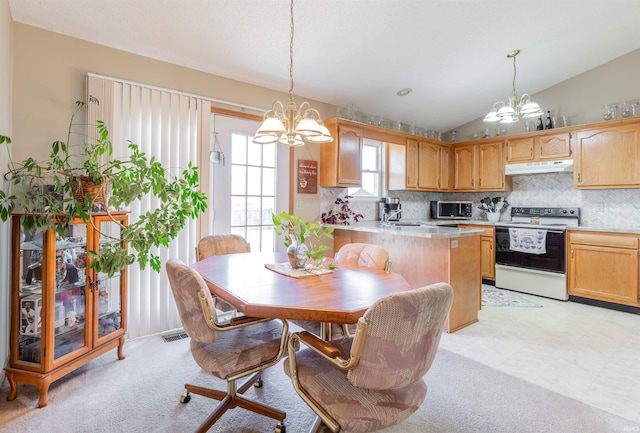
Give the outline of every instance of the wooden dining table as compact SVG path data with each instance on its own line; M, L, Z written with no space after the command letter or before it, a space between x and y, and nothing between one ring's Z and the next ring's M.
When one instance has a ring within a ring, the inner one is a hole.
M242 253L212 256L191 265L202 277L213 294L233 305L238 311L248 316L257 317L313 321L320 322L324 339L330 339L330 323L356 323L369 307L378 300L392 294L410 290L410 285L401 275L381 270L364 267L352 267L338 266L330 273L296 278L279 273L265 267L266 264L280 264L288 262L287 253Z

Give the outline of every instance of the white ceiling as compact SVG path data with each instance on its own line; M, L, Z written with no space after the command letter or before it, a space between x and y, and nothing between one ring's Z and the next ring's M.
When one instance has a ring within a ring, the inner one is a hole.
M359 110L441 131L445 131L484 115L494 102L505 99L511 92L513 64L505 55L516 48L522 50L517 59L517 92L533 94L639 48L640 44L640 0L297 0L294 6L295 35L293 76L295 94L340 106L355 104ZM206 72L286 92L289 88L289 0L9 0L12 17L15 21ZM396 91L409 86L414 91L406 97L396 97Z

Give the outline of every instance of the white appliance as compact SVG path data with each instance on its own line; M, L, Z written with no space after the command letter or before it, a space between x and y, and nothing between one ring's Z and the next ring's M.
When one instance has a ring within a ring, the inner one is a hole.
M573 160L560 160L558 161L552 161L532 162L526 163L506 164L505 169L505 175L517 175L536 174L558 172L573 172Z
M566 273L566 228L579 225L579 208L537 208L511 207L512 222L496 223L495 235L496 269L495 287L562 300L568 300ZM542 242L539 250L522 248L514 241L521 234L532 236Z

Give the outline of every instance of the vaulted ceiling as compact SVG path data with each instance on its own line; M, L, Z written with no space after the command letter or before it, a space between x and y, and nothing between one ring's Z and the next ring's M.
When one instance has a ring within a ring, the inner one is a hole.
M484 115L494 102L505 99L511 92L514 64L505 55L516 48L522 50L517 59L517 92L533 94L640 48L640 0L296 0L294 7L295 31L293 73L295 94L340 106L352 103L361 111L441 131L445 131ZM289 90L289 71L290 3L285 0L9 0L13 20L133 53L285 92ZM406 87L414 89L409 95L400 98L395 92Z

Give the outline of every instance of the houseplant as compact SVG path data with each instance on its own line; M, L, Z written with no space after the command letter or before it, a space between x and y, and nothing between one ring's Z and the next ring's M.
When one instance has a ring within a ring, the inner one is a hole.
M350 225L350 219L353 218L354 223L365 217L361 214L359 214L351 210L349 203L350 196L346 194L343 198L339 197L335 199L333 208L326 212L321 214L321 219L324 224L337 224Z
M74 217L90 223L93 212L106 212L109 216L113 209L122 209L150 194L160 202L157 208L142 215L134 223L121 227L120 238L113 238L101 233L107 241L101 245L99 251L90 251L92 269L112 276L124 267L137 262L143 270L148 263L156 272L160 270L160 257L152 253L152 249L169 243L185 225L188 219L195 219L206 207L206 197L198 188L198 167L191 164L177 175L154 158L146 155L137 144L129 141L128 148L131 155L122 159L113 159L113 148L106 125L101 121L87 127L97 127L97 138L91 141L82 131L86 125L76 124L76 117L88 104L78 100L68 126L66 141L53 141L48 160L41 161L29 157L21 162L10 161L10 170L3 176L16 187L22 187L16 192L0 191L0 219L6 221L14 210L22 211L21 223L26 229L36 233L52 229L63 235ZM79 152L73 152L77 146L71 143L71 138L78 136L83 137ZM0 143L12 143L9 137L0 135ZM121 240L128 244L128 249L121 248ZM90 97L89 103L99 103L96 98Z
M307 264L313 267L319 267L324 257L323 252L330 248L322 243L323 238L333 239L333 228L328 227L324 228L321 223L315 223L304 221L302 217L283 212L279 214L271 214L275 232L279 235L285 234L284 241L292 268L297 269L304 268ZM330 264L328 268L333 269L333 264Z

